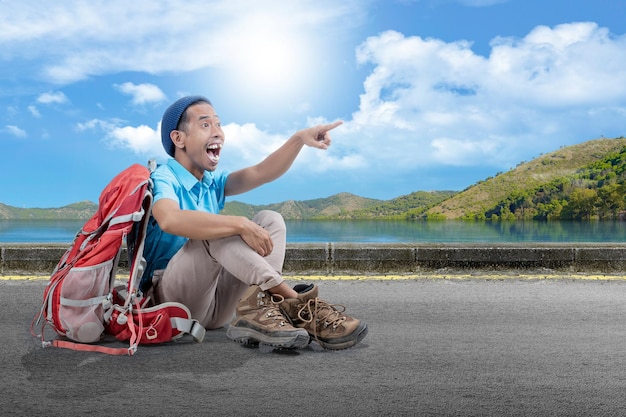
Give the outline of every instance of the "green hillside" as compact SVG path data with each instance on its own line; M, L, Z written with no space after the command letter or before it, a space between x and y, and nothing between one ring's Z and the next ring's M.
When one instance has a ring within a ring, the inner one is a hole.
M427 209L449 198L458 192L453 191L419 191L413 193L366 207L345 212L338 215L328 216L320 216L320 218L345 219L377 219L404 220L415 219L421 217Z
M482 219L486 218L515 219L581 218L577 215L567 217L567 210L561 214L557 206L551 210L549 205L554 203L564 208L572 198L580 200L580 194L589 193L582 190L599 188L610 183L606 179L600 183L601 177L596 173L596 179L585 178L589 171L596 171L594 163L600 163L605 176L612 178L613 188L623 183L624 179L616 172L610 172L624 169L607 161L614 160L618 161L626 146L626 138L621 137L616 139L598 139L562 148L526 163L522 163L508 172L499 174L478 183L429 209L424 216L429 219ZM610 191L607 188L600 193L601 197Z
M0 219L13 220L65 220L88 219L94 214L97 209L97 204L89 201L84 201L57 208L18 208L0 203Z
M381 200L370 199L361 197L348 193L340 193L330 197L310 200L300 201L290 200L285 202L266 205L253 206L238 202L227 202L222 214L244 215L251 218L257 212L263 210L271 210L279 212L286 219L305 219L328 218L343 218L346 214L356 210L374 206L380 204Z
M222 214L245 216L251 218L259 211L269 209L281 213L285 219L305 219L338 217L352 211L381 204L382 200L369 199L346 193L341 193L330 197L303 201L289 201L267 205L252 205L235 201L226 203ZM86 201L58 208L17 208L0 203L0 220L51 219L89 219L97 209L97 204Z

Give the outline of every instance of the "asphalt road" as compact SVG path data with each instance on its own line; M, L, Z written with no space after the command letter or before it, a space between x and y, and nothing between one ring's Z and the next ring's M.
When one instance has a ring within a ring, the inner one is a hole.
M132 358L41 347L29 331L29 325L39 305L46 281L0 280L0 330L1 338L0 413L4 416L181 416L196 415L235 416L448 416L626 416L626 281L538 280L429 279L423 278L408 280L318 281L322 298L347 305L347 312L369 323L369 335L358 347L343 351L322 351L314 344L301 351L273 351L245 348L226 339L224 330L209 331L203 343L182 342L150 347L142 346Z

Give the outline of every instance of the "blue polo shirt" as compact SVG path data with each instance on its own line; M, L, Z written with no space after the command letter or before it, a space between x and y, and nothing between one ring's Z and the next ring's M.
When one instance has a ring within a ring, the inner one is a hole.
M174 159L169 159L166 165L159 165L151 175L153 183L153 203L165 198L176 201L182 210L197 210L217 214L223 209L225 201L224 191L228 173L223 171L205 172L201 182ZM145 284L149 282L155 270L165 269L169 261L187 241L187 238L170 234L162 231L155 219L151 217L148 224L144 252L147 263L141 282L141 290L146 290Z

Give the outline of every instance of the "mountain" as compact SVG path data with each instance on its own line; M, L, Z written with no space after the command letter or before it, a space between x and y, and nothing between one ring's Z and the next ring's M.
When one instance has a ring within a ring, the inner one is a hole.
M84 201L57 208L18 208L0 203L0 219L17 220L65 220L88 219L97 211L97 204L89 201Z
M551 187L565 187L570 189L569 193L561 194L563 200L560 204L567 203L570 199L569 194L576 188L590 188L589 184L581 183L583 173L592 168L593 164L608 159L624 151L626 144L626 138L621 137L614 139L601 138L570 146L563 147L556 151L541 156L529 162L523 162L506 173L500 173L493 177L477 183L426 211L425 218L432 219L474 219L487 218L490 213L501 213L501 210L507 211L508 204L514 200L524 200L520 206L533 204L533 195L545 193ZM534 218L522 213L514 218ZM614 170L605 166L604 170ZM512 209L519 207L513 204ZM544 200L543 205L550 202Z
M226 203L222 214L245 216L251 218L256 213L262 210L273 210L282 214L285 219L296 219L331 218L340 216L344 213L379 204L383 201L361 197L348 193L341 193L330 197L304 201L298 201L290 200L285 202L266 205L251 205L235 201ZM17 208L0 203L0 219L16 220L37 219L88 219L97 211L97 204L87 201L56 208Z
M456 191L420 191L398 197L394 199L373 204L363 208L358 208L338 214L327 216L318 215L318 218L351 219L391 219L400 220L415 219L423 216L423 213L431 207L449 198L457 193Z
M371 199L361 197L348 193L344 192L325 198L301 201L290 200L284 202L266 205L253 206L238 202L232 202L226 203L223 214L244 215L251 218L257 212L263 210L273 210L279 212L286 219L340 218L346 214L352 211L374 206L383 202L381 200Z

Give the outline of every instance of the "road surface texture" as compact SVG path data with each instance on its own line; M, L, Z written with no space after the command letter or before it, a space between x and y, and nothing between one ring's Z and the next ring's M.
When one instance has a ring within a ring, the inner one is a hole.
M484 279L476 275L471 278L428 277L393 279L316 280L323 299L347 305L347 312L368 322L369 334L361 344L346 351L324 351L313 343L306 349L297 351L268 351L243 347L228 340L223 329L208 332L203 344L184 341L157 346L140 346L135 356L114 356L42 347L28 330L40 303L46 279L0 279L0 313L2 365L0 380L0 412L5 416L189 416L193 415L236 416L626 416L626 279L612 279L534 278Z

